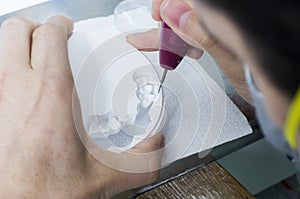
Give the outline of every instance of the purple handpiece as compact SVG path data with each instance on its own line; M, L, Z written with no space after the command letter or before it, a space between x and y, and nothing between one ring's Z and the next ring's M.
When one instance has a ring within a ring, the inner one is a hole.
M183 58L186 54L190 46L177 35L164 21L162 24L160 43L159 54L159 60L161 67L167 70L172 70L176 69L176 68L182 60Z

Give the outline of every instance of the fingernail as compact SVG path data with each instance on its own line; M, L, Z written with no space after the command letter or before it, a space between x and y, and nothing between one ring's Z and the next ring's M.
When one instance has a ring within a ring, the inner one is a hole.
M189 11L185 12L180 18L179 23L179 28L181 29L185 27L185 25L186 25L191 13L191 11Z
M179 28L183 28L186 24L190 15L191 11L191 8L185 3L179 0L167 0L162 6L161 11L161 15L164 20Z

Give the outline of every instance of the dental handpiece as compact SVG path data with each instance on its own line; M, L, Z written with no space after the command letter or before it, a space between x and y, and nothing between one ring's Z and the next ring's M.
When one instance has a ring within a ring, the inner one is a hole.
M164 70L160 83L160 86L158 91L159 93L161 89L164 82L166 78L167 74L168 71L176 69L186 54L190 46L177 35L165 22L162 22L162 25L160 38L159 57L159 61L160 65Z

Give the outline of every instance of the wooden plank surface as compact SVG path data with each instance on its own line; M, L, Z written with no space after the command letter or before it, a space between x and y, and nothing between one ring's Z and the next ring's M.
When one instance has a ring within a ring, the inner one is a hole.
M213 162L206 165L177 178L162 185L141 195L136 198L141 199L156 199L169 198L174 199L189 198L222 199L226 198L235 199L233 198L239 199L246 198L251 199L255 197L248 191L232 176L221 166L217 162Z

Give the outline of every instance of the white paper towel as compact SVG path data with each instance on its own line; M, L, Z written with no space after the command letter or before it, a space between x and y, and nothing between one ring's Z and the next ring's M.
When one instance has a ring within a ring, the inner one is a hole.
M166 105L165 110L167 118L161 131L165 135L166 143L165 151L163 159L163 165L195 153L203 151L224 143L241 137L250 134L252 131L245 117L226 95L225 93L196 61L188 58L185 58L179 67L174 71L169 73L165 83L166 88L165 93ZM115 36L121 33L116 28L113 15L79 22L75 24L75 29L72 37L69 42L69 55L73 74L75 75L84 61L92 51L102 43ZM158 24L152 20L150 13L137 9L127 14L134 19L143 18L143 28L155 28ZM157 59L157 54L152 52L153 59ZM159 62L154 60L154 64ZM157 65L157 70L161 70Z

